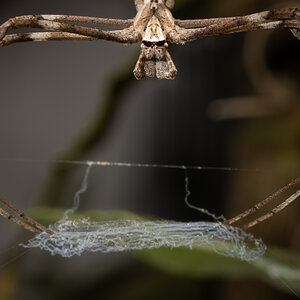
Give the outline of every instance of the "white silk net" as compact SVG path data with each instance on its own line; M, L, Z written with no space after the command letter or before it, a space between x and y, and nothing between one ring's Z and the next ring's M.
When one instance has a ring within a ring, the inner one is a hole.
M80 201L80 194L86 192L90 170L95 163L87 162L88 166L85 173L81 187L75 194L73 207L65 212L63 219L48 227L54 233L51 235L45 232L38 234L22 246L26 248L38 248L49 252L53 255L60 255L63 257L71 257L75 255L80 255L87 251L94 252L100 251L104 253L137 250L151 249L163 247L171 248L186 247L193 249L210 249L222 255L228 256L251 262L265 253L266 247L261 239L257 239L252 235L243 231L239 228L225 225L218 220L221 218L216 218L216 222L187 222L165 221L121 220L117 220L97 222L81 218L73 220L69 219L68 215L75 212L78 209ZM185 171L185 183L186 193L185 202L192 208L197 209L204 213L208 213L205 209L197 208L189 204L188 199L190 192L188 186L187 167L178 166ZM213 213L209 215L214 217Z

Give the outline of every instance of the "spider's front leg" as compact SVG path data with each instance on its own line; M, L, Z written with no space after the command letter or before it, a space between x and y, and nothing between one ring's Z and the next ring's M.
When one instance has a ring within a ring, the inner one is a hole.
M63 41L67 40L72 41L89 41L98 40L95 38L81 35L62 32L35 32L31 33L15 34L6 35L0 43L0 46L7 46L15 43L22 42L29 42L27 41L34 42L57 41Z
M284 8L282 9L276 9L250 15L238 17L224 18L212 19L212 21L206 20L190 20L182 21L178 20L174 22L179 25L176 25L173 30L170 31L167 38L169 42L181 44L201 38L210 36L234 33L263 29L289 28L298 39L300 39L300 11L296 8ZM198 25L201 28L193 28Z
M42 232L45 232L51 235L53 234L53 231L52 231L44 226L33 219L25 215L25 213L21 211L9 202L6 200L0 197L0 202L19 217L21 218L19 219L17 218L10 213L4 209L3 210L0 206L0 215L9 220L29 231L33 233L38 234ZM23 222L20 220L23 219Z
M15 42L26 41L36 41L59 40L87 40L100 39L118 42L121 43L135 43L141 40L141 34L134 29L133 25L133 20L120 20L84 17L57 15L27 15L13 18L7 21L0 26L0 46L5 46ZM48 32L44 33L31 33L12 35L7 35L8 30L17 28L38 28L58 32L58 34L52 34ZM66 22L75 22L93 24L110 26L125 27L123 30L108 31L82 26L65 23Z

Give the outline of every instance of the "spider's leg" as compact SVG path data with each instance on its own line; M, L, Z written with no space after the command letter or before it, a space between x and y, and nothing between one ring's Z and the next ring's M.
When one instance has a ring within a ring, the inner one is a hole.
M271 195L255 205L247 210L236 216L224 222L226 225L230 225L237 222L242 219L243 219L248 216L251 215L272 201L290 189L295 187L296 186L300 185L300 177L299 177L283 187Z
M167 49L165 55L165 60L158 60L156 63L156 74L157 78L162 79L175 79L177 74L177 69L173 61L171 56L168 51Z
M246 17L248 16L239 16L237 17L228 17L220 18L198 19L184 20L176 19L174 20L175 24L181 27L186 29L193 28L201 28L209 26L214 24L218 24L236 21ZM253 18L251 19L256 18L257 15L264 14L268 13L269 14L266 18L270 20L283 19L289 19L294 17L297 10L296 8L287 8L283 9L276 9L266 12L261 13L253 14L247 17Z
M45 14L41 15L27 15L15 17L10 19L4 23L0 27L0 39L11 29L23 27L37 27L29 25L35 23L38 21L48 21L64 23L69 23L90 24L104 26L119 27L124 28L129 27L133 25L133 19L121 20L123 19L117 19L101 18L81 16L61 15L55 15Z
M300 196L300 190L297 191L297 192L292 195L287 199L283 202L277 206L268 213L254 220L242 227L243 230L246 230L262 222L278 213L290 204Z
M140 80L146 77L146 73L144 69L145 63L144 55L141 50L141 52L140 55L133 71L134 75L137 80ZM154 77L154 76L155 75L151 76Z
M103 26L106 26L124 28L129 27L133 25L134 21L133 19L119 19L103 18L93 17L83 16L61 15L57 15L44 14L40 15L35 15L38 19L43 20L59 22L67 23L88 24Z
M47 30L55 31L64 32L82 35L93 38L106 40L113 41L121 43L135 43L141 40L141 34L136 31L133 26L131 26L122 30L108 31L101 30L96 28L92 28L81 26L58 22L43 20L39 20L39 18L35 16L21 16L9 20L0 26L0 41L3 39L9 29L14 28L39 28Z
M11 220L17 224L24 227L26 229L36 233L45 232L49 234L53 234L53 232L41 224L29 217L25 215L25 213L21 211L14 206L9 202L0 197L0 202L3 204L18 215L19 217L23 219L31 225L22 222L14 217L4 210L2 208L0 214L10 220ZM30 228L35 230L35 231L28 229Z
M0 43L0 46L6 46L10 45L14 43L30 41L36 42L49 41L63 41L67 40L74 41L89 41L98 40L95 38L76 34L61 32L32 32L34 33L12 34L6 35Z
M300 38L300 11L296 8L286 8L284 9L277 9L240 17L228 18L213 19L210 25L204 27L192 29L186 29L177 25L168 34L168 38L167 40L173 43L183 43L195 40L203 37L248 31L253 30L283 28L290 28L296 37ZM210 23L206 19L205 22Z
M27 224L22 222L18 219L13 216L9 213L1 208L0 209L0 215L9 220L22 227L28 231L32 232L33 233L37 234L41 233L41 231Z
M203 19L185 20L175 19L174 21L175 25L177 25L182 28L186 29L197 28L201 28L205 27L222 22L223 22L231 21L235 19L235 17L230 17L226 18L215 18Z
M280 196L287 191L300 185L300 177L299 177L277 191L257 204L236 216L224 222L225 225L230 225L239 221L252 214L256 212L267 204L274 200L278 197ZM297 191L297 192L287 199L280 204L268 213L258 218L246 225L241 228L246 229L247 229L254 226L259 223L271 217L277 213L282 210L300 196L300 190Z

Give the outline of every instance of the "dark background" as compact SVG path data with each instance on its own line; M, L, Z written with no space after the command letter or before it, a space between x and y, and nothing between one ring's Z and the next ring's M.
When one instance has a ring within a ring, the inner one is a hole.
M267 196L299 174L300 126L299 91L300 44L287 29L274 32L259 32L204 39L181 46L170 45L170 52L179 72L174 81L152 79L137 82L131 74L138 56L139 45L127 46L104 41L80 42L23 43L0 49L0 138L0 177L1 195L23 210L41 205L59 208L71 207L73 195L80 185L85 168L49 163L54 159L118 161L123 162L246 168L251 171L189 171L191 202L219 215L232 216ZM29 237L2 218L0 224L1 244L0 299L146 299L150 298L229 299L288 299L293 297L256 280L199 280L168 275L141 263L128 254L112 255L96 253L66 260L33 250L18 258L21 251L16 245ZM109 209L128 210L140 214L183 221L208 219L189 209L184 203L184 172L177 170L93 167L87 192L83 197L81 209ZM48 13L121 18L132 18L136 12L132 1L26 1L2 1L0 12L0 23L15 15ZM280 6L295 6L298 2L262 1L255 0L239 1L191 1L178 1L174 14L176 18L202 18L241 15ZM291 208L251 231L269 244L299 252L300 242L299 203L294 203Z

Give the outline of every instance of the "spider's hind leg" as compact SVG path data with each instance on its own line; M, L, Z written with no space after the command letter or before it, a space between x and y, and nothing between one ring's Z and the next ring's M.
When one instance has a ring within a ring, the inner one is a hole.
M18 216L22 219L23 219L23 222L17 218L15 217L7 211L1 208L0 209L0 215L29 231L37 234L43 232L45 232L51 235L53 234L53 232L44 226L33 219L25 215L25 213L21 211L9 202L6 200L0 197L0 203L1 203Z
M295 37L300 40L300 30L299 28L297 29L291 29L292 32ZM299 24L300 24L300 10L298 9L297 9L294 14L295 14L295 17Z
M155 77L153 76L147 76L145 69L145 64L148 62L145 59L143 52L142 50L140 54L140 55L133 71L134 75L137 80L140 80L144 78L151 77Z
M145 78L151 78L155 77L156 73L156 65L154 53L154 48L150 47L146 47L143 43L141 46L141 51L140 55L133 72L137 80L139 80Z
M175 79L177 74L177 69L170 55L167 49L165 52L164 58L160 60L157 60L156 65L156 74L157 78L162 79Z

